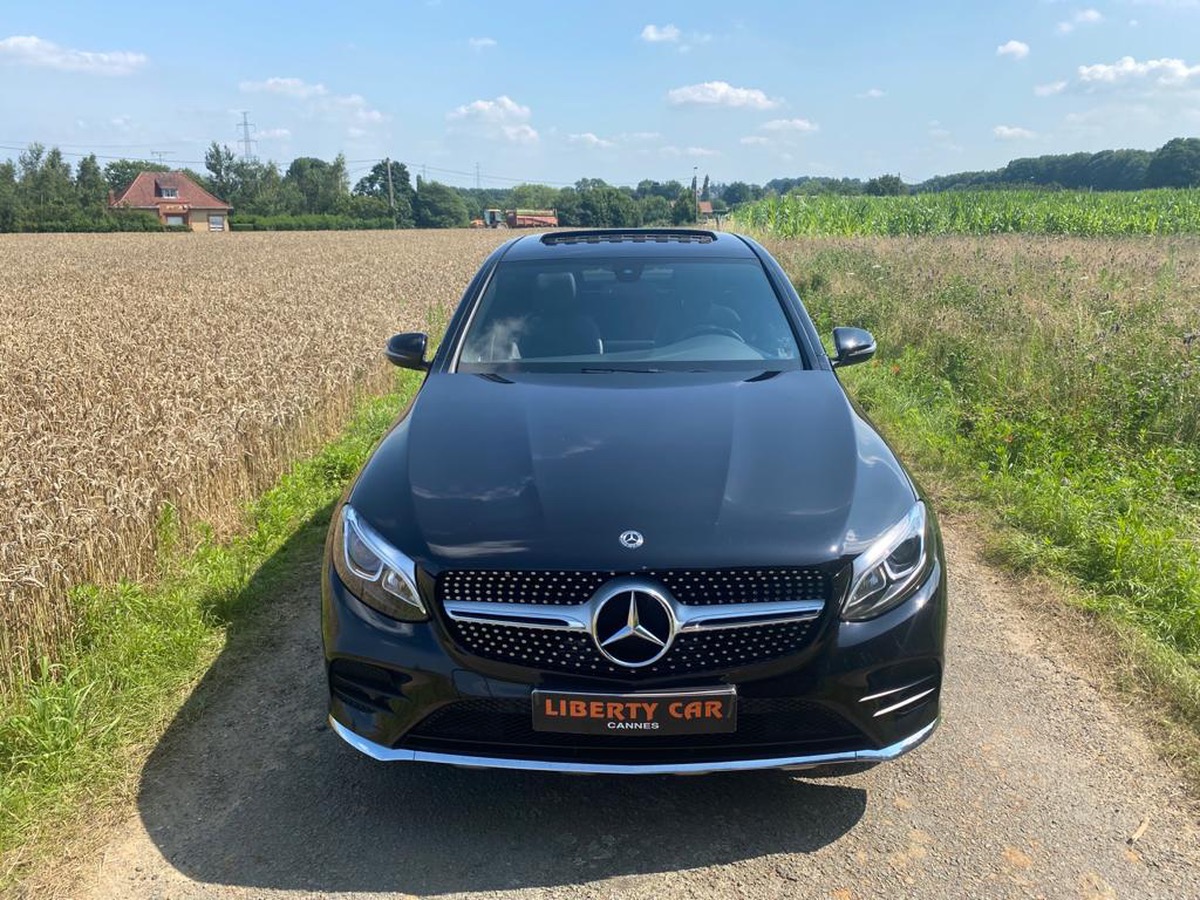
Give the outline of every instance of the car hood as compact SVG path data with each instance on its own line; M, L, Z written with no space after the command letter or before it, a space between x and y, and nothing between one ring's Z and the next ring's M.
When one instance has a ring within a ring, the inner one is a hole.
M621 373L485 376L458 373L430 375L407 413L377 449L353 488L349 501L390 541L433 572L445 567L608 569L625 572L648 568L824 564L856 553L904 514L916 497L912 483L885 443L851 405L835 376L825 371L799 370L748 377L745 373ZM633 551L622 546L617 537L630 528L642 533L645 544Z

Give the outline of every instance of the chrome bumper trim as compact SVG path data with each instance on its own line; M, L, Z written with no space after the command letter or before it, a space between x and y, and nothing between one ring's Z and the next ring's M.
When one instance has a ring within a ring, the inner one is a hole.
M335 733L354 748L374 759L386 762L428 762L476 768L490 768L582 774L623 774L646 775L671 774L683 775L766 769L803 769L832 764L890 761L915 748L930 737L940 722L940 718L904 739L881 749L789 757L672 764L622 764L584 763L474 756L389 748L365 739L331 717L328 722Z

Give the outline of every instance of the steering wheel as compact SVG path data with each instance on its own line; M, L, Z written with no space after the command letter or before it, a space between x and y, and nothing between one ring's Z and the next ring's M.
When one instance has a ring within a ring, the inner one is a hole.
M708 324L702 323L690 329L679 338L679 340L685 340L694 337L706 334L720 335L733 338L743 343L746 343L745 339L736 331L730 328L714 324Z

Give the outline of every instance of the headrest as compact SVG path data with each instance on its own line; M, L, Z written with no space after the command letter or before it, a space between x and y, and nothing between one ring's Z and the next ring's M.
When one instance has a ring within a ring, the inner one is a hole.
M576 298L576 286L574 275L569 272L557 272L555 273L539 273L536 280L540 306L544 308L562 307L568 305Z

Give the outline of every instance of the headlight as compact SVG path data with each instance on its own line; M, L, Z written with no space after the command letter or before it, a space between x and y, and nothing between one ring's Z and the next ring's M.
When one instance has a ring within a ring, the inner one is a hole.
M349 590L370 607L391 618L410 621L420 621L428 618L428 613L416 588L415 565L412 560L389 544L347 504L343 506L337 524L332 551L333 562L338 575Z
M927 572L930 560L930 538L927 527L927 516L924 502L918 501L907 514L854 561L850 588L842 609L842 618L851 621L860 621L878 616L897 606L907 598L913 585Z

